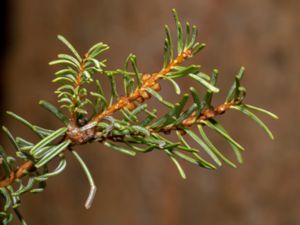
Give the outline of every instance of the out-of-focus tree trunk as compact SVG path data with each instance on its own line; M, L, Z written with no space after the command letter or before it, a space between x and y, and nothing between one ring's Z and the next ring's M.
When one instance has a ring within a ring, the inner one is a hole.
M4 84L5 75L4 74L5 70L3 69L5 65L5 58L8 46L7 47L8 33L8 17L7 19L8 13L7 15L8 8L8 4L6 0L2 0L0 3L0 27L1 31L0 40L0 69L1 67L0 74L0 119L2 122L5 102L4 93L5 89Z
M5 66L5 56L7 48L7 42L8 28L7 13L8 9L7 4L9 3L5 0L1 0L3 1L0 1L0 30L1 28L0 34L1 32L0 39L0 68L2 68L0 74L0 121L3 121L3 114L5 106L4 97L4 89L5 91L4 84L4 79L5 79L3 67ZM4 175L4 171L2 170L1 163L0 164L0 180ZM3 200L0 195L0 211L1 211L3 204L4 206Z

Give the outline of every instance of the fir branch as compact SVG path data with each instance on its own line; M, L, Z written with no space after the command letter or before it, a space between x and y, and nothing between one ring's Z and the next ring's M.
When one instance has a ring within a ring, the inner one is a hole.
M256 122L273 140L273 135L266 125L257 117L256 112L264 113L277 120L277 116L266 110L244 103L246 89L240 84L245 70L243 66L236 76L224 102L214 107L213 96L221 90L217 87L218 70L213 70L210 76L201 71L200 65L183 65L187 60L193 57L204 48L205 44L197 42L197 28L187 23L183 27L175 10L172 10L176 28L176 39L173 41L169 26L165 26L166 37L164 43L163 67L160 71L153 73L141 73L137 63L137 57L131 53L127 58L123 69L109 70L104 69L106 60L99 60L98 56L110 47L102 42L94 45L82 56L67 39L59 34L58 39L68 48L71 54L59 54L57 60L52 61L49 65L59 65L64 67L56 72L54 82L60 85L55 92L61 109L50 103L43 100L38 103L63 123L61 128L53 130L35 125L13 112L6 112L12 117L28 128L38 136L39 140L35 143L20 137L15 137L6 127L2 128L16 150L16 156L24 162L18 166L15 158L7 155L1 146L0 151L0 168L4 170L4 175L0 179L0 196L5 202L4 208L0 212L0 218L3 224L9 224L13 218L11 212L13 210L22 224L26 224L18 209L21 203L21 196L28 192L36 193L44 191L48 179L63 172L67 164L64 155L71 151L85 172L90 185L90 191L85 206L90 209L96 190L96 186L88 167L84 161L75 150L76 145L82 145L92 142L98 142L111 149L134 157L138 153L146 153L157 150L167 155L175 165L183 179L187 177L180 163L181 159L195 165L208 169L215 169L224 163L236 169L235 164L216 147L205 132L206 128L214 131L227 141L236 157L238 162L242 162L241 152L245 150L226 130L217 119L231 108L241 112ZM160 81L165 80L172 84L177 95L181 95L180 83L176 79L186 77L194 80L206 91L203 96L199 96L197 88L190 86L190 93L183 93L180 101L176 103L171 102L160 95L161 86ZM169 109L165 115L159 115L159 109L150 109L146 101L152 97ZM111 94L107 96L101 85L101 81L96 78L97 73L109 80L111 87ZM117 91L116 76L122 76L124 89L121 94ZM192 138L200 148L192 147L186 139L188 137ZM49 161L57 161L57 165L53 170L48 168ZM170 132L175 132L177 139L169 138ZM92 84L96 85L94 92L89 88ZM209 159L203 159L202 154L207 154ZM188 99L192 99L192 104L188 105ZM88 109L88 105L93 109L91 113ZM120 112L122 116L116 116L116 112Z

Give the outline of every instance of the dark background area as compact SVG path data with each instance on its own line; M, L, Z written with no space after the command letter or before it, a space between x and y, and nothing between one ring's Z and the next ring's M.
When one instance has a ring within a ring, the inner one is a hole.
M1 1L0 6L0 25L1 29L0 42L0 66L2 69L5 65L6 53L7 53L8 39L10 33L8 29L9 25L8 10L9 12L7 1ZM4 86L5 80L5 76L3 73L3 69L1 73L0 86L0 103L2 109L5 104L5 96L4 98L5 92L5 84ZM3 118L3 111L1 108L0 117L2 121Z
M188 177L186 181L182 180L168 158L158 152L131 158L109 150L99 144L86 146L79 150L93 173L99 189L92 209L86 211L83 206L88 190L88 184L79 165L70 157L68 166L64 174L49 180L47 190L42 194L24 196L22 210L30 225L44 224L69 225L83 224L98 225L179 225L183 224L196 225L254 225L293 225L300 224L300 183L299 179L300 163L299 141L300 137L298 126L300 122L299 112L300 52L300 1L264 0L224 1L218 0L184 1L154 0L150 1L116 0L61 0L43 1L33 0L21 1L1 1L1 17L0 54L1 71L0 82L1 122L21 136L30 136L29 132L21 125L2 114L8 109L20 114L34 123L50 128L56 128L61 125L49 114L38 106L38 100L43 99L55 102L56 98L53 92L56 86L51 83L55 69L48 66L48 62L55 58L57 54L65 50L56 38L56 34L64 34L82 53L95 42L102 41L110 45L112 49L104 56L108 58L108 67L112 69L122 67L124 60L130 52L137 54L141 72L157 72L162 65L163 31L163 24L173 25L171 9L176 7L182 21L189 21L199 27L199 40L205 42L208 46L193 62L203 65L203 70L208 73L215 67L221 71L219 86L223 91L217 99L217 103L222 100L241 64L246 67L246 75L243 83L248 91L247 102L258 106L262 106L279 115L281 120L277 121L261 116L274 132L276 139L271 142L255 123L236 113L230 112L223 117L222 121L231 133L247 150L244 154L245 163L235 170L225 166L216 171L208 171L184 163ZM213 141L221 148L228 152L230 148L216 136ZM173 93L165 88L161 91L168 99L172 99ZM1 138L7 149L11 147L1 133ZM191 83L185 82L183 86L188 87Z

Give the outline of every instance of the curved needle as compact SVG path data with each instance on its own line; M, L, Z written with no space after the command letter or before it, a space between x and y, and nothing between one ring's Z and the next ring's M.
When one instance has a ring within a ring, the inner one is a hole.
M76 159L77 159L84 171L86 175L90 185L90 191L87 199L85 203L85 208L87 209L91 208L93 201L95 197L96 191L97 189L93 179L92 175L87 166L83 160L77 152L73 151L71 151L74 155Z

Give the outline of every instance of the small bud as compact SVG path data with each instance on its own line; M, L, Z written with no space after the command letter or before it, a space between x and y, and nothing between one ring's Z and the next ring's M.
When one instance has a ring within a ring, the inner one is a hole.
M146 91L142 91L141 93L141 97L143 97L145 99L150 99L151 97L151 95Z
M226 107L223 105L221 105L216 108L216 112L219 114L223 114L226 110Z
M143 74L142 79L143 82L145 82L149 79L151 78L151 74Z
M215 112L212 110L207 109L207 110L204 111L203 114L207 119L215 117Z
M196 118L192 116L182 121L182 125L186 127L188 127L192 125L196 120Z
M134 110L136 108L136 104L132 102L131 102L127 104L126 108L130 111Z
M191 57L192 57L192 53L191 49L189 49L184 53L186 54L186 58Z
M152 87L152 89L156 91L160 91L161 89L161 87L159 83L155 83Z

